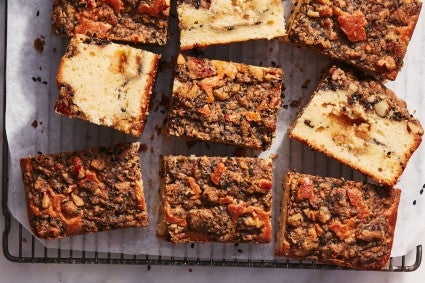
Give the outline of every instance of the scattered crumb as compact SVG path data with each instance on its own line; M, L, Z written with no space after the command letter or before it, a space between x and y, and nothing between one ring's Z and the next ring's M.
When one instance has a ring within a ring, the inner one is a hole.
M237 249L238 254L239 253L243 253L244 252L240 249Z
M24 236L22 240L23 243L27 243L27 240Z
M55 52L56 54L57 49L55 46L52 50L54 54Z
M306 79L306 80L302 86L300 87L303 89L307 89L309 85L311 82L311 80L310 79Z
M154 136L156 135L152 134L151 133L150 140L152 140L156 137Z
M150 178L148 181L148 186L152 188L153 188L153 180Z
M40 15L40 11L38 10L37 9L36 16L39 16Z
M271 153L273 154L270 154L270 158L274 160L275 159L279 156L275 153Z
M44 154L40 151L36 152L40 155Z
M288 109L288 105L284 104L286 105L283 105L283 107L284 109Z
M194 243L191 243L191 247L192 249L196 246L195 245Z
M147 268L148 271L151 270L151 265L148 265Z
M34 43L34 47L38 53L42 53L44 50L45 41L44 38L45 38L43 35L39 37L40 38L35 39Z
M191 272L193 271L192 268L189 268L188 271Z
M37 120L34 120L31 124L31 125L33 128L37 128L38 124Z
M141 144L140 145L139 152L145 152L149 149L148 148L147 144L143 143Z

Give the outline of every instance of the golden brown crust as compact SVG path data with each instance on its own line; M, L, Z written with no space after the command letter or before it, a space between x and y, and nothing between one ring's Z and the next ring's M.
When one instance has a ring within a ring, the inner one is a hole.
M267 149L271 144L275 134L278 112L280 108L283 73L280 68L260 67L230 62L204 59L179 55L177 62L176 73L166 129L168 134L178 136L187 136L193 138L215 142L219 142L257 149Z
M165 45L167 40L168 26L168 18L170 6L169 0L145 0L141 1L135 0L82 0L78 1L62 0L53 0L52 33L61 36L74 36L77 34L82 34L93 37L122 41L141 43L151 43L161 45Z
M394 80L402 66L407 47L418 19L422 4L421 0L403 1L360 1L348 0L344 1L334 0L297 0L295 4L295 8L288 25L288 40L293 43L304 47L308 49L354 65L381 78Z
M161 204L157 229L157 236L174 243L189 242L237 242L267 243L271 241L272 230L270 217L271 212L272 166L270 159L221 157L201 157L163 156L162 161L163 176L160 193Z
M45 239L56 239L74 235L131 227L140 227L148 225L148 221L141 177L138 153L139 143L123 144L107 148L96 148L74 152L54 154L23 158L20 161L26 197L30 227L36 236Z
M352 167L371 177L378 182L385 185L392 186L397 182L413 152L417 149L422 140L423 129L419 121L410 114L404 101L400 99L380 82L373 78L346 66L342 67L331 66L322 78L310 100L290 127L289 136L307 144L313 148ZM404 136L399 143L395 142L398 134ZM319 118L312 122L315 115ZM320 103L320 110L316 106ZM307 130L300 130L303 126Z
M362 270L382 270L388 262L391 253L400 194L400 190L392 188L382 187L365 183L316 176L289 171L286 175L284 181L284 194L286 198L282 199L281 214L277 243L275 251L277 255L293 257L305 260L310 260Z

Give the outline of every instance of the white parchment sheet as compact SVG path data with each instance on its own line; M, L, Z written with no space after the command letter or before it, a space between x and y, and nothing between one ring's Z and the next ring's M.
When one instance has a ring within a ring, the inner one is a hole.
M97 145L106 146L125 141L136 140L111 129L60 116L54 113L53 106L58 95L55 80L58 63L65 51L68 40L50 35L52 0L15 0L8 2L7 52L6 125L7 141L10 149L9 170L9 197L8 204L13 216L27 228L29 227L19 163L19 159L25 156L89 148ZM147 145L147 150L141 153L141 163L150 223L149 228L126 229L74 237L62 240L42 241L46 247L78 250L173 256L225 259L273 259L274 243L264 245L242 244L238 245L217 243L188 245L167 243L154 237L157 219L159 182L159 155L171 154L220 155L235 155L235 147L197 142L194 146L182 138L165 137L159 133L167 111L167 98L170 92L172 66L168 64L177 52L178 36L176 31L177 21L174 16L171 21L172 35L166 48L148 48L162 54L161 68L157 81L145 130L139 141ZM288 139L287 130L295 115L307 101L323 69L330 63L327 59L277 41L265 41L261 40L208 48L201 55L208 58L226 60L266 66L281 66L285 73L285 96L283 106L278 119L277 136L270 150L266 152L245 152L250 155L264 157L274 153L273 222L275 232L280 201L282 177L288 167L303 172L335 177L344 176L349 179L363 179L362 175L312 150L298 142ZM421 190L425 184L424 149L424 144L413 155L398 185L402 190L402 199L400 204L393 252L393 256L403 255L422 242L425 223L425 200ZM401 98L407 101L410 111L425 124L425 55L425 13L422 12L405 59L405 64L396 81L387 84ZM38 52L34 47L34 42L38 37L45 42L43 52ZM287 12L290 3L283 1Z

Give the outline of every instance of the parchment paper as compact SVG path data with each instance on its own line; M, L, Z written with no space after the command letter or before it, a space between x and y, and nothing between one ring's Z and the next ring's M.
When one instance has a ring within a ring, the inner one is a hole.
M58 63L65 50L68 40L50 35L52 0L39 0L35 1L15 0L8 3L7 49L6 130L10 152L9 169L9 207L14 217L28 229L28 221L19 161L23 157L40 153L53 153L87 148L99 145L105 146L124 141L136 140L112 129L94 125L87 122L62 117L54 113L53 106L58 94L55 79ZM236 147L198 142L194 145L181 138L164 137L159 132L167 111L167 98L170 94L172 65L168 64L177 52L178 35L176 17L171 18L172 35L166 48L145 47L162 55L162 62L145 130L139 141L147 145L147 150L141 153L141 163L150 223L149 228L133 228L73 237L62 240L41 241L46 247L105 252L222 259L273 259L274 242L264 245L242 244L238 245L217 243L188 245L184 244L174 245L155 238L155 228L157 220L159 181L158 171L159 155L171 154L220 155L234 155L237 151ZM281 66L285 73L285 93L284 104L280 112L277 128L277 136L270 150L266 152L245 151L245 155L265 157L272 153L277 154L274 163L273 214L275 232L280 200L282 176L288 167L302 172L329 176L363 180L364 176L330 159L287 137L287 130L295 115L307 101L323 69L329 64L329 60L294 47L290 47L278 41L265 41L261 40L208 48L201 55L208 58L226 60L266 66ZM397 186L402 189L402 199L400 204L393 252L393 256L404 255L421 242L425 223L424 200L421 190L425 184L424 149L423 144L413 155ZM424 13L422 13L410 44L403 68L396 81L386 84L406 101L411 112L425 124L424 104L425 78L425 58L423 54L425 47ZM34 41L38 38L45 42L43 53L34 49ZM290 3L283 1L288 15Z

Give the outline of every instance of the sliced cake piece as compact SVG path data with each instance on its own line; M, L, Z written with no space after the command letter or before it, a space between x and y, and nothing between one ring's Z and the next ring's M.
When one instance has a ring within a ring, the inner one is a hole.
M403 60L420 12L422 4L422 0L400 1L384 0L380 1L328 0L294 0L294 10L288 22L288 41L308 49L354 65L383 79L395 79L403 64Z
M290 137L294 138L354 168L371 177L379 183L391 186L396 183L403 171L409 159L421 142L423 133L423 129L419 121L409 114L406 103L400 99L391 91L378 81L349 69L332 66L319 84L313 95L292 126L289 133Z
M174 81L173 90L170 102L170 110L166 127L166 132L171 135L189 137L209 141L218 142L259 149L265 149L269 147L275 134L277 115L280 108L283 71L278 68L268 68L221 61L195 58L179 55L177 60L176 75Z
M253 39L270 39L285 36L285 27L283 11L283 7L280 0L226 0L178 0L177 9L179 20L181 47L182 51L196 47L204 47L210 45L245 41Z
M55 112L71 118L79 118L100 125L112 127L127 134L139 137L143 131L145 123L154 81L155 83L159 55L146 51L124 45L112 43L106 40L94 39L81 35L76 35L71 41L65 54L60 63L57 75L57 82L60 94L55 105Z
M234 242L268 243L271 239L271 231L272 163L271 159L220 157L207 157L163 156L162 161L162 179L160 195L161 199L160 214L157 229L157 235L166 240L177 243L186 242Z
M391 253L400 195L400 190L359 182L301 174L291 171L286 174L283 181L284 190L281 207L276 245L276 255L292 257L304 260L310 260L357 269L368 270L381 270L387 265Z
M131 227L138 227L147 226L148 222L138 155L139 143L123 144L107 148L97 148L72 152L45 155L31 156L20 160L28 208L29 224L36 236L45 239L56 239L74 235Z
M170 4L170 0L144 0L140 1L132 0L53 0L52 28L52 33L61 36L74 36L77 34L82 34L93 37L138 43L150 43L160 45L165 45L167 40L168 26L168 20Z

